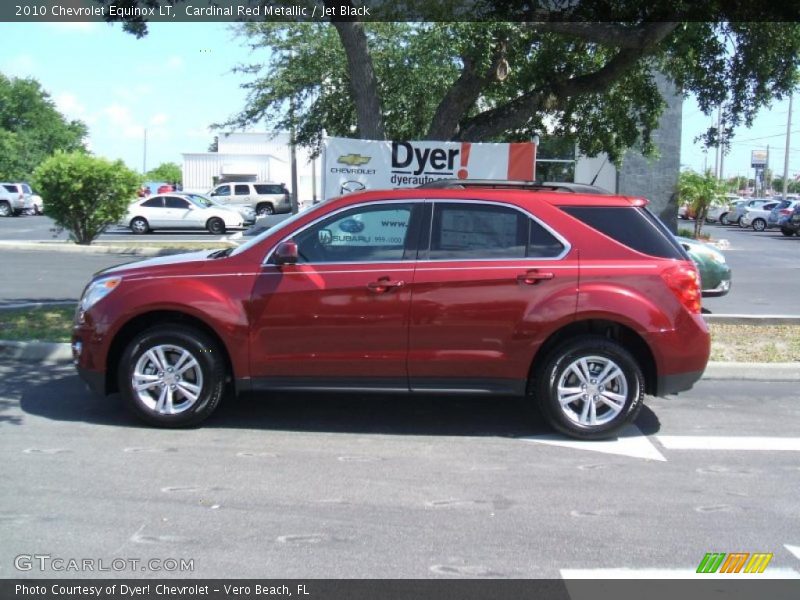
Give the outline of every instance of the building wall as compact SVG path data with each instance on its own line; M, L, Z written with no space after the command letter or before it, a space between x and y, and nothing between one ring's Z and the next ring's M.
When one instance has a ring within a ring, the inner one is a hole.
M615 168L604 153L596 157L579 156L576 163L575 182L589 184L597 174L595 184L610 191L626 195L646 197L650 202L650 208L674 231L677 225L677 204L674 196L679 176L683 99L672 84L662 74L655 74L656 82L667 105L662 113L658 127L653 133L653 139L660 156L656 158L646 158L636 150L629 150L625 155L620 169Z
M213 177L239 170L245 175L245 171L258 180L285 184L291 190L291 152L288 133L271 134L263 132L231 132L218 135L218 153L184 153L183 175L184 188L207 191L213 183ZM311 161L309 154L304 148L298 147L296 153L298 180L298 198L301 203L311 203L315 190L318 198L321 192L320 179L321 166L318 161Z
M658 86L667 105L661 116L658 129L653 132L653 140L659 152L659 158L647 159L638 152L631 150L626 153L619 173L618 192L627 195L644 196L650 200L650 208L674 231L677 225L677 203L675 197L680 167L682 112L683 99L674 86L661 73L655 75Z

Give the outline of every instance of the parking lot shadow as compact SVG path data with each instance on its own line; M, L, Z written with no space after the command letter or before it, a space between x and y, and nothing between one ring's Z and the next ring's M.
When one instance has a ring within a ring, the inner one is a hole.
M517 398L422 395L312 393L247 394L241 397L226 397L218 409L201 427L216 428L344 433L373 433L397 435L425 435L523 437L553 432L536 410ZM16 371L2 381L3 397L19 397L21 410L25 413L59 421L85 422L108 426L147 428L127 411L120 396L116 394L102 398L88 391L69 365L45 366L37 372ZM657 417L645 406L635 424L648 436L660 428ZM0 403L0 421L6 412Z

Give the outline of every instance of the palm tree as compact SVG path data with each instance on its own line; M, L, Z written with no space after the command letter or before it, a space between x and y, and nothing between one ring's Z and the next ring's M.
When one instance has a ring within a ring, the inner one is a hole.
M679 202L688 204L695 214L695 222L693 236L696 240L699 236L709 208L714 202L723 198L726 191L725 184L721 182L708 170L702 175L693 171L685 171L680 174L678 185Z

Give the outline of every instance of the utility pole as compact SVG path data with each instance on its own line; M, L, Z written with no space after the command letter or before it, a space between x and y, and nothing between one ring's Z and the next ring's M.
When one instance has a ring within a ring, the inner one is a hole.
M722 105L718 106L717 121L716 130L717 128L717 139L715 157L715 163L714 170L715 176L718 180L721 176L720 171L720 154L721 150L720 143L721 121L721 106Z
M147 130L148 129L144 128L143 152L143 162L142 173L146 175L147 169L146 171L147 148Z
M790 143L793 99L793 93L790 94L785 143L785 152L782 195L784 200L786 199L788 192L789 161Z

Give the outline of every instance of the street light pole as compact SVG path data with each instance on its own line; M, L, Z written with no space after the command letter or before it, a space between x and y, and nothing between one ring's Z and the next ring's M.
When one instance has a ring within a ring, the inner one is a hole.
M147 169L146 171L147 148L147 130L148 129L144 128L143 151L143 162L142 173L146 175Z

